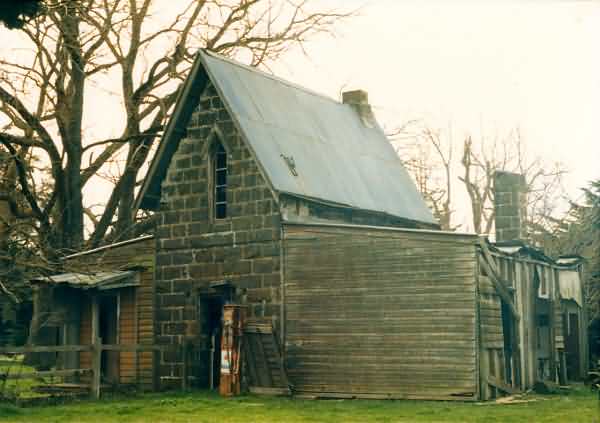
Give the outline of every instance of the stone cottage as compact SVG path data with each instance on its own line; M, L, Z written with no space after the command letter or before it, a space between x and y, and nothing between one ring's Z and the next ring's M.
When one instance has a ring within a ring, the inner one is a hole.
M345 92L343 104L275 77L201 50L188 77L139 196L139 208L157 211L161 216L157 232L156 284L158 313L157 332L159 342L174 343L203 330L198 327L199 292L217 281L225 281L233 287L236 298L250 306L250 316L271 318L276 328L281 326L281 249L283 222L323 222L405 228L435 229L439 227L373 116L364 91ZM163 382L178 384L181 363L165 361ZM205 343L210 342L205 331Z

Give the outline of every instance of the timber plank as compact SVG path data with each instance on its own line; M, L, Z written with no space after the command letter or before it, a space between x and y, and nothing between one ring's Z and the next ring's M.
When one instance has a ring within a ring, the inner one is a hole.
M348 229L322 234L318 229L304 232L294 228L297 235L306 238L299 241L284 236L285 275L286 349L289 378L297 390L304 391L308 386L318 392L361 392L383 394L392 392L423 393L428 398L456 393L456 386L462 384L460 392L476 393L475 315L476 311L476 253L474 243L458 244L429 233L426 238L413 234L397 234L392 238L381 232L358 232ZM440 393L429 387L438 384L447 384L451 392Z

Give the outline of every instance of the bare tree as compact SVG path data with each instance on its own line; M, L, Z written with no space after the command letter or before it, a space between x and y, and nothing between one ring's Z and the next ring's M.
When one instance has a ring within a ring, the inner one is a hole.
M454 153L457 146L453 143L451 126L447 130L433 129L418 121L410 121L392 134L391 138L405 166L413 177L419 190L432 209L442 228L448 230L455 230L458 226L454 218L457 196L460 192L457 182L465 188L473 231L478 233L491 234L494 228L493 181L494 171L501 170L524 174L527 185L527 223L534 242L541 240L536 235L552 228L556 223L558 208L564 195L562 179L566 171L560 163L547 163L538 156L531 160L525 153L525 144L518 129L511 130L506 136L496 136L490 139L484 136L477 138L467 134L462 141L462 153L459 158Z
M548 163L538 157L530 159L525 152L525 145L518 128L513 130L506 136L501 138L497 136L490 140L482 137L475 143L471 135L466 136L463 143L463 151L461 162L463 174L458 178L464 185L469 196L474 229L477 233L492 234L495 217L493 183L494 173L498 170L508 171L521 174L525 177L527 200L526 208L527 212L526 223L531 242L537 240L536 234L543 229L550 230L555 221L559 205L566 195L563 186L563 177L567 171L559 162Z
M409 121L389 135L393 142L405 167L414 178L417 188L431 208L435 217L443 230L453 230L457 228L451 223L454 210L452 209L453 179L453 145L451 141L445 140L441 130L428 127L420 127L420 121Z
M470 200L473 228L476 233L490 234L494 220L493 193L493 175L496 170L505 169L507 162L506 155L499 159L494 152L490 157L482 147L479 152L474 151L472 136L467 136L464 141L461 162L464 172L463 176L459 176L459 180L464 184Z
M152 148L178 95L180 84L187 72L198 48L205 48L223 55L240 57L252 66L266 65L295 45L302 45L307 38L318 33L330 31L335 23L349 14L312 10L307 0L260 1L256 0L190 0L168 23L157 26L158 2L146 0L46 0L43 14L25 23L21 30L30 54L0 60L0 122L8 122L0 131L0 144L6 148L14 163L13 184L15 190L7 192L9 204L18 204L15 194L21 197L25 206L14 217L34 220L43 250L48 254L79 249L86 241L91 248L101 243L107 235L125 237L134 235L145 227L137 223L132 211L136 182ZM107 78L118 78L118 92L114 98L114 114L122 109L122 128L119 136L96 140L85 123L94 122L87 105L95 100L88 95L91 86L104 84ZM81 191L95 175L112 171L117 161L122 164L111 193L100 215L87 207ZM28 161L33 153L49 165L48 195L41 195L40 175L33 172ZM84 216L88 216L93 229L87 242L84 235Z

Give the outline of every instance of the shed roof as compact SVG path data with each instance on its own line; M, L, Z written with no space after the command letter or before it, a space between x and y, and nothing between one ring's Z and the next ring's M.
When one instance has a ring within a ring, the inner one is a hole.
M275 191L286 194L317 199L353 208L381 212L413 221L436 225L436 221L382 130L377 124L366 126L352 107L257 70L208 52L201 50L188 77L138 198L140 208L155 208L160 197L160 185L189 119L191 108L196 107L202 78L209 79L215 87L231 116ZM290 169L290 161L294 162L295 172Z
M111 271L109 272L101 272L85 274L79 273L66 273L33 279L32 282L53 284L56 285L65 285L70 287L84 289L95 289L104 290L129 286L136 286L140 284L135 277L136 271Z

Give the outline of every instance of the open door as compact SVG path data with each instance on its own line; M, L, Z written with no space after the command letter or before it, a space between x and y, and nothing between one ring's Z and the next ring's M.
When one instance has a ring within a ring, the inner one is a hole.
M100 336L103 344L118 344L119 302L118 295L100 296L99 319ZM119 381L119 351L103 351L101 359L101 365L102 377L105 382L111 384L117 384Z
M567 375L568 380L580 380L580 351L579 346L580 340L579 321L579 317L577 313L569 312L565 314L566 331L565 344Z
M213 390L218 389L220 377L221 357L221 334L224 299L221 295L211 294L200 296L198 306L201 345L200 360L197 367L199 372L198 379L200 388L209 389Z

